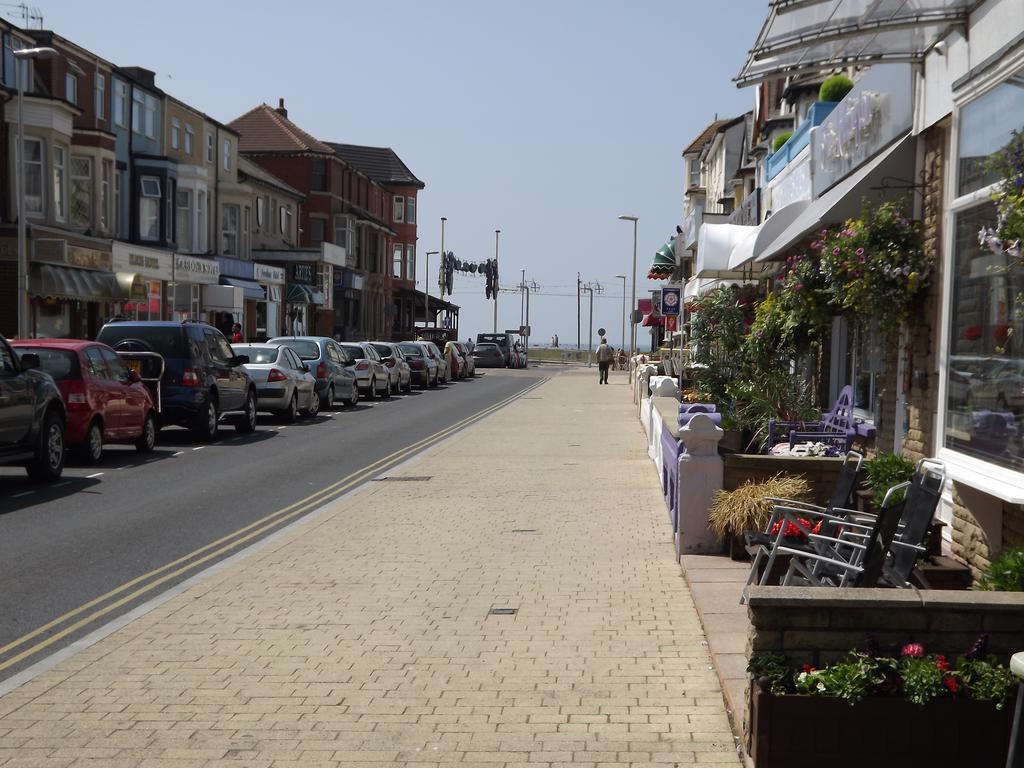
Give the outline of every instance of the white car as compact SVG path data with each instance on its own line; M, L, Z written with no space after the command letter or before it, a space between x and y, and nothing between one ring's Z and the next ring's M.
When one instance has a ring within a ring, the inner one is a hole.
M249 362L243 366L248 373L256 388L258 411L270 412L283 418L289 422L294 422L300 411L311 418L320 411L320 399L316 392L316 379L294 351L286 346L263 343L230 345L235 354L248 356Z

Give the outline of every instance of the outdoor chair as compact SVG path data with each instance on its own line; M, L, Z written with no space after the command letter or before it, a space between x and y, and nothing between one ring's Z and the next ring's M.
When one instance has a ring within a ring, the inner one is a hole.
M860 453L850 450L845 456L827 504L822 506L796 500L768 498L774 505L773 512L763 532L749 531L744 534L745 545L757 547L746 584L750 585L757 577L761 563L767 557L759 583L765 585L776 559L776 548L782 544L785 538L786 522L785 515L787 511L795 515L836 515L841 510L846 510L859 480L863 459ZM833 533L836 525L830 521L822 526L822 532ZM772 530L778 523L779 531L773 535Z
M811 442L820 443L845 451L849 450L856 435L856 427L853 414L854 394L852 385L846 385L841 391L832 409L816 421L797 421L769 420L765 445L768 452L777 444L788 442L790 449L799 443Z

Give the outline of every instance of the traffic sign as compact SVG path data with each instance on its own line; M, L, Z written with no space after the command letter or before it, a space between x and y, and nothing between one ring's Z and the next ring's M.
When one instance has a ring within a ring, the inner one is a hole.
M605 336L606 334L606 330L602 327L598 329L598 335L601 336Z

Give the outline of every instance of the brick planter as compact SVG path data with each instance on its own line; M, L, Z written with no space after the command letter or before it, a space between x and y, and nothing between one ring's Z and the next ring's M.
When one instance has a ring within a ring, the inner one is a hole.
M837 698L799 695L771 696L752 683L749 703L750 725L747 748L757 768L904 768L920 766L924 768L1005 768L1014 705L997 711L992 703L950 698L937 699L922 707L900 698L868 698L853 706Z
M824 505L828 500L842 465L842 458L828 457L798 457L745 454L737 454L724 455L724 490L734 490L749 480L756 483L767 481L779 473L803 476L811 486L812 502Z

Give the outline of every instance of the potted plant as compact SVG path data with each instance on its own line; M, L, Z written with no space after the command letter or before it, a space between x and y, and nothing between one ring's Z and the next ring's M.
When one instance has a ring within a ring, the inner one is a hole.
M853 81L848 76L837 74L824 79L819 89L819 101L824 102L840 102L851 91L854 85Z
M915 463L900 454L888 453L882 453L864 463L867 491L862 495L858 492L863 511L869 512L874 508L880 508L887 491L892 487L901 483L909 481L913 478L915 470Z
M819 669L806 664L796 668L778 654L754 655L748 666L751 679L747 741L748 751L758 768L808 768L825 765L836 768L870 765L874 768L903 768L907 766L1001 768L1005 765L1017 681L1007 667L985 652L988 638L980 637L966 654L953 661L945 655L928 654L920 644L908 643L892 656L882 656L871 637L865 651L854 651L839 662Z
M749 480L734 490L729 491L721 490L715 492L709 512L708 525L720 538L728 543L730 555L734 560L745 560L749 557L743 543L743 534L748 531L763 531L769 522L773 505L769 499L778 498L804 501L809 500L811 492L810 485L804 477L779 473L767 481L756 483Z
M980 589L998 591L1024 591L1024 548L1012 548L1003 551L992 559L990 565L986 568L979 585Z

